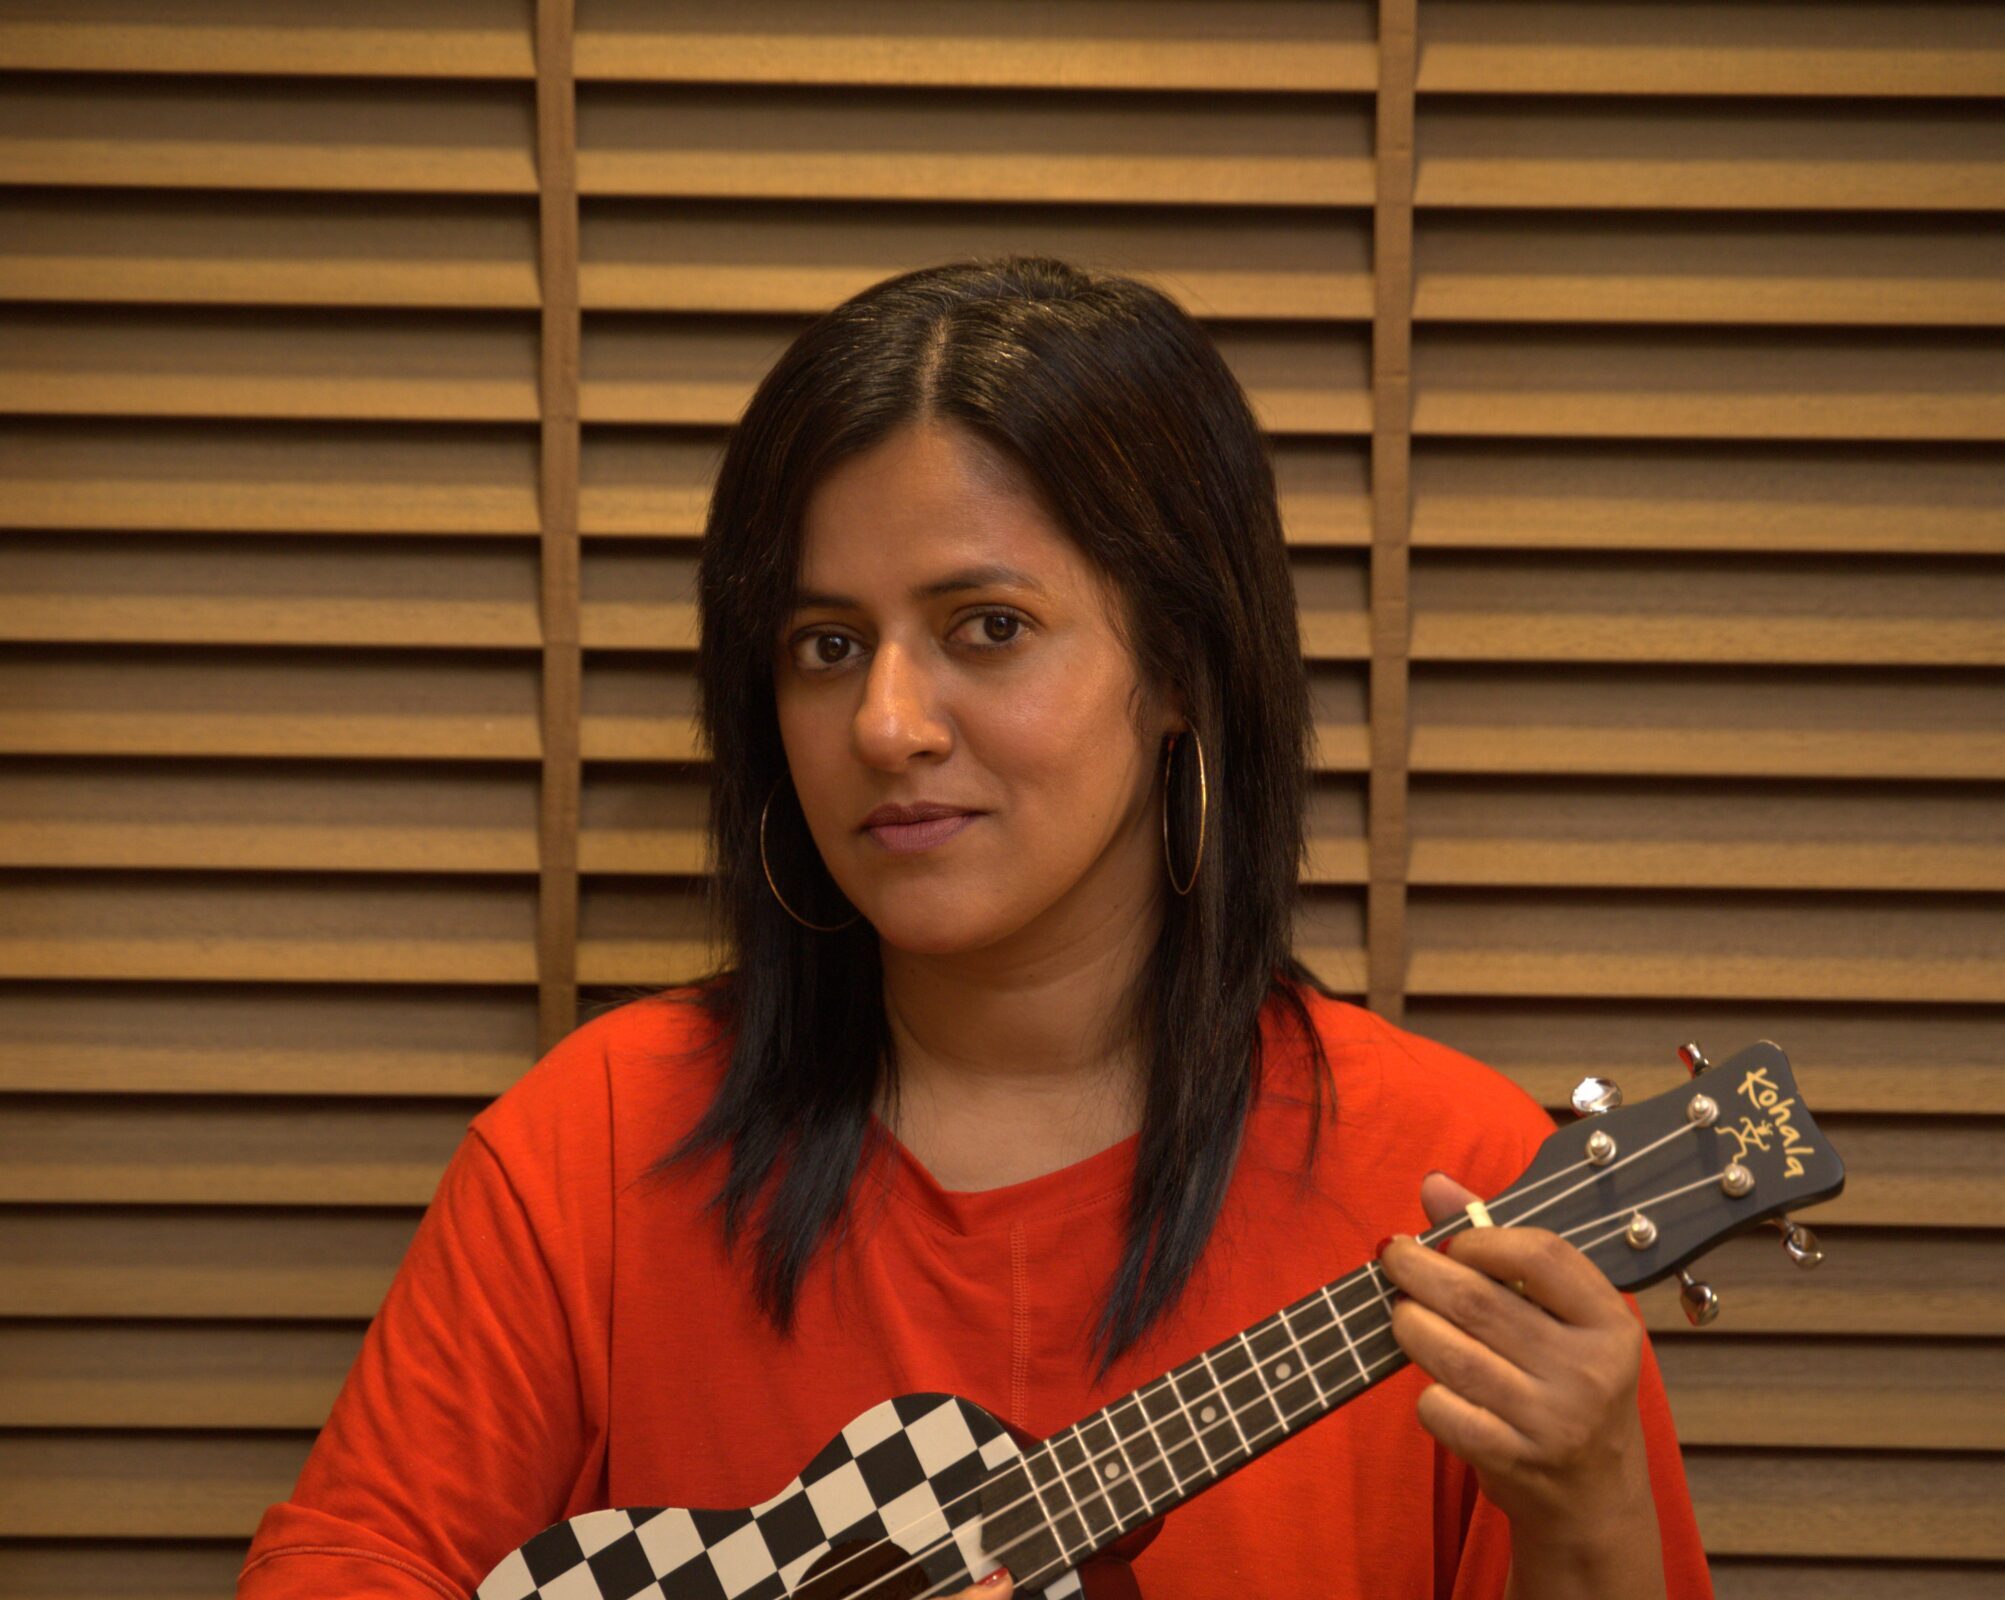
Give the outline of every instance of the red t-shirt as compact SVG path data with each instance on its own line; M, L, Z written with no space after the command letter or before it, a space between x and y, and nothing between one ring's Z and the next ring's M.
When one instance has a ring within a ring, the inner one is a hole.
M1324 1129L1310 1189L1297 1188L1308 1115L1306 1055L1271 1003L1263 1019L1267 1069L1218 1226L1180 1303L1096 1385L1088 1336L1119 1253L1136 1138L1028 1182L980 1192L948 1192L887 1136L858 1173L852 1237L804 1278L793 1338L779 1337L754 1306L747 1249L728 1259L703 1205L718 1185L724 1157L637 1182L707 1106L722 1067L686 1003L635 1001L576 1030L478 1118L454 1156L292 1495L263 1516L240 1579L240 1600L466 1596L504 1554L550 1523L603 1506L745 1507L772 1497L851 1419L892 1394L954 1392L1041 1438L1366 1261L1381 1235L1425 1227L1417 1194L1430 1168L1490 1195L1518 1177L1552 1124L1532 1100L1492 1070L1346 1004L1309 997L1331 1063L1336 1117ZM1339 1600L1476 1600L1505 1592L1509 1524L1414 1418L1425 1375L1410 1367L1173 1511L1133 1567L1146 1600L1215 1600L1234 1593ZM1672 1600L1712 1594L1657 1365L1646 1353L1640 1399Z

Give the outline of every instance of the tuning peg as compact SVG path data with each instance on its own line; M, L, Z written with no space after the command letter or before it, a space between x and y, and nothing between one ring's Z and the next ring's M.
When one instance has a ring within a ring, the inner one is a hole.
M1825 1257L1814 1231L1784 1216L1773 1219L1783 1235L1783 1245L1791 1260L1801 1269L1807 1270L1817 1267Z
M1679 1047L1677 1053L1691 1076L1696 1076L1709 1070L1711 1065L1700 1048L1696 1043L1689 1042Z
M1719 1296L1710 1286L1693 1278L1687 1271L1681 1269L1678 1274L1681 1287L1679 1294L1681 1306L1688 1321L1693 1327L1702 1327L1710 1324L1717 1318L1720 1307Z
M1613 1082L1594 1075L1581 1080L1572 1091L1569 1104L1578 1116L1599 1115L1618 1108L1623 1102L1622 1090Z

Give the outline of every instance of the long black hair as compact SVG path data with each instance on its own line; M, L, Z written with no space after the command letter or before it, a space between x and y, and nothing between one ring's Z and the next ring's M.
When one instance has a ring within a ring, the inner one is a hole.
M705 1116L651 1170L727 1149L728 1173L712 1202L731 1244L756 1216L756 1294L776 1328L790 1329L799 1284L819 1246L840 1233L880 1088L896 1091L877 936L866 920L832 934L807 930L774 900L758 853L761 811L774 796L765 845L773 874L803 918L829 925L854 915L819 859L792 794L776 713L772 662L796 589L804 505L827 470L913 424L942 421L969 430L1022 471L1087 558L1121 594L1140 680L1173 689L1207 757L1206 839L1191 892L1164 895L1164 920L1129 1002L1129 1026L1147 1077L1125 1245L1095 1333L1101 1373L1178 1299L1215 1227L1260 1075L1261 1008L1275 1000L1306 1042L1315 1069L1308 1160L1322 1112L1325 1060L1301 990L1323 987L1291 954L1312 727L1290 578L1270 463L1244 393L1203 330L1166 295L1124 276L1090 274L1053 259L1021 257L958 263L907 273L860 292L803 330L763 380L726 445L703 537L699 571L701 724L711 757L712 908L730 960L691 991L729 1042L728 1066ZM1187 871L1200 820L1196 763L1179 748L1166 801Z

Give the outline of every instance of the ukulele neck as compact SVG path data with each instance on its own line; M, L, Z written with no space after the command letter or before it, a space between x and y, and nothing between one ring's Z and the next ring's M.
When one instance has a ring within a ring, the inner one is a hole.
M1318 1290L1030 1448L1006 1476L1028 1475L996 1495L998 1506L1011 1506L985 1541L991 1550L1020 1539L1029 1561L1009 1561L1021 1587L1031 1587L1034 1569L1048 1576L1070 1567L1202 1491L1397 1371L1407 1363L1390 1330L1392 1290L1372 1264ZM1042 1520L1048 1539L1030 1532Z

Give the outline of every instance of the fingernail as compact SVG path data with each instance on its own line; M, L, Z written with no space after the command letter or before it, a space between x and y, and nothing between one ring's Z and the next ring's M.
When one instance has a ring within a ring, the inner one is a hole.
M977 1588L989 1588L998 1587L1009 1580L1010 1576L1007 1567L999 1567L978 1582Z
M1393 1241L1396 1236L1388 1235L1381 1239L1376 1246L1373 1253L1375 1260L1382 1260L1386 1250Z
M1430 1169L1423 1177L1441 1176L1446 1177L1447 1175L1442 1169Z

